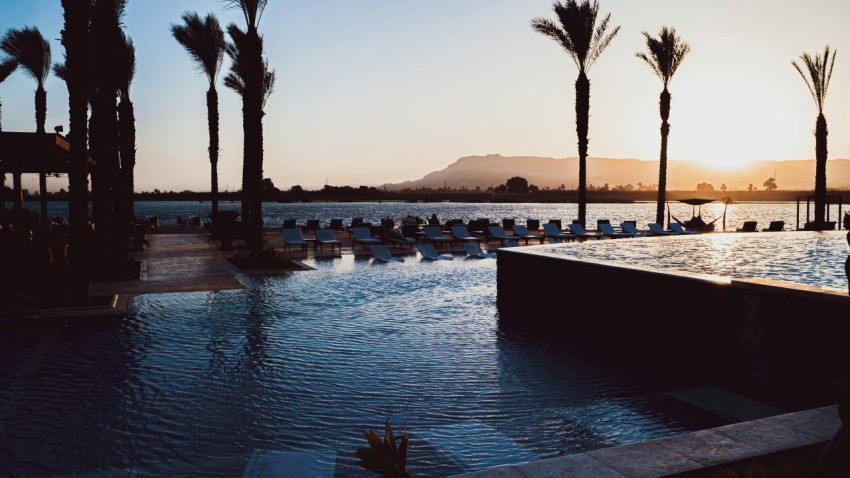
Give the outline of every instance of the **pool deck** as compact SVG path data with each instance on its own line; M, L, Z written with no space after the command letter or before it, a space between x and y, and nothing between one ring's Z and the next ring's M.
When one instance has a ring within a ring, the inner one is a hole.
M733 463L815 445L825 445L833 436L840 424L836 405L786 414L662 438L514 465L507 465L455 476L453 478L650 478L674 476L703 469L719 470Z

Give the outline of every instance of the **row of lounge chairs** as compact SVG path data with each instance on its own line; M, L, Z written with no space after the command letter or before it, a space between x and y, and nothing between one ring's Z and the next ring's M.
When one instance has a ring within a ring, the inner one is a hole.
M432 244L416 244L417 249L421 255L423 260L435 261L442 260L453 260L452 255L440 254ZM372 245L368 247L377 261L386 262L404 262L403 258L392 255L390 251L386 245ZM472 242L470 243L464 243L464 249L468 257L478 259L495 258L497 254L483 251L478 243Z

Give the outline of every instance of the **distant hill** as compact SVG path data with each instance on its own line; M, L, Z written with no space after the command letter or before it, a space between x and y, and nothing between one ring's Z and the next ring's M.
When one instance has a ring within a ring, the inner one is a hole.
M578 158L559 158L524 156L506 157L497 154L462 157L442 170L430 173L419 179L380 186L389 190L428 188L485 188L502 184L511 177L520 176L541 188L557 189L563 183L567 189L576 189L578 182ZM761 191L764 181L776 173L776 183L781 190L805 190L814 188L815 160L795 160L791 161L761 161L748 164L737 170L716 170L696 162L668 161L668 190L695 190L698 183L708 182L718 189L725 183L730 190L745 190L750 183ZM630 184L637 188L638 183L649 185L658 183L659 162L628 159L592 158L588 158L588 183L595 186L601 186L607 183L609 187ZM850 188L850 159L829 159L827 165L827 182L829 188Z

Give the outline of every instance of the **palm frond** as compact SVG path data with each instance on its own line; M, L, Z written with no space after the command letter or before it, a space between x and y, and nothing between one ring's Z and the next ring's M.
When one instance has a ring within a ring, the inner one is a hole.
M535 30L556 40L571 56L581 72L585 72L599 57L608 46L619 31L620 27L616 27L610 33L606 33L610 24L610 14L603 18L599 25L596 24L599 8L598 1L582 0L580 4L575 0L567 0L563 3L556 1L553 6L559 25L552 21L541 18L534 18L531 25Z
M836 53L832 51L832 58L830 62L830 49L828 45L825 48L823 56L817 54L813 56L806 52L802 53L799 57L807 69L808 77L800 66L796 61L792 61L792 66L796 69L803 79L807 86L816 104L819 113L822 113L826 95L833 69Z
M128 99L131 85L135 76L136 68L136 63L135 48L132 39L122 31L121 36L122 40L117 47L121 57L115 59L118 63L116 70L118 83L118 91L122 99Z
M196 12L186 12L182 15L183 25L172 24L170 28L173 36L185 49L195 63L198 70L207 77L211 85L215 83L221 67L226 46L226 42L223 31L216 17L211 12L202 19Z
M236 92L240 97L243 96L245 88L244 82L240 76L233 72L228 72L224 77L223 82L224 86Z
M263 96L262 105L264 109L265 106L274 89L276 81L276 77L275 70L270 70L269 67L267 58L264 62Z
M43 37L37 27L25 27L21 29L9 29L0 42L0 48L7 56L2 62L13 61L24 70L27 75L37 81L39 87L43 87L51 68L51 56L50 45Z
M661 30L656 38L645 32L643 32L646 42L647 52L636 52L636 56L646 62L663 83L666 88L677 70L686 56L690 51L690 46L677 35L675 28L665 26Z
M6 59L0 63L0 84L13 73L18 66L17 62L12 59Z
M67 70L66 63L64 62L62 63L55 63L53 66L53 72L55 76L64 81L67 81Z
M257 28L261 19L263 13L268 3L268 0L223 0L227 8L241 10L246 21L247 26L249 30Z

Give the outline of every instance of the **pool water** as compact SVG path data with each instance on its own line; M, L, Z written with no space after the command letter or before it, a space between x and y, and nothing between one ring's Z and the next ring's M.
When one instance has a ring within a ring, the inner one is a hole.
M558 456L715 426L719 421L661 394L672 384L641 376L569 347L554 338L500 328L496 306L495 259L424 262L410 254L404 263L384 264L348 255L335 259L306 261L316 270L247 278L247 291L148 295L139 300L137 314L123 318L4 323L0 335L0 476L127 476L128 469L142 476L241 476L256 452L283 451L323 452L334 460L336 476L370 476L341 454L365 445L363 429L380 430L389 417L398 432L406 422L411 435L409 463L415 477L443 476L514 462Z
M845 231L827 231L823 232L799 231L800 232L717 233L670 237L659 237L612 240L537 246L532 250L556 253L578 258L604 260L641 267L650 266L654 268L743 279L752 278L763 278L816 286L847 291L848 280L843 266L850 252Z

